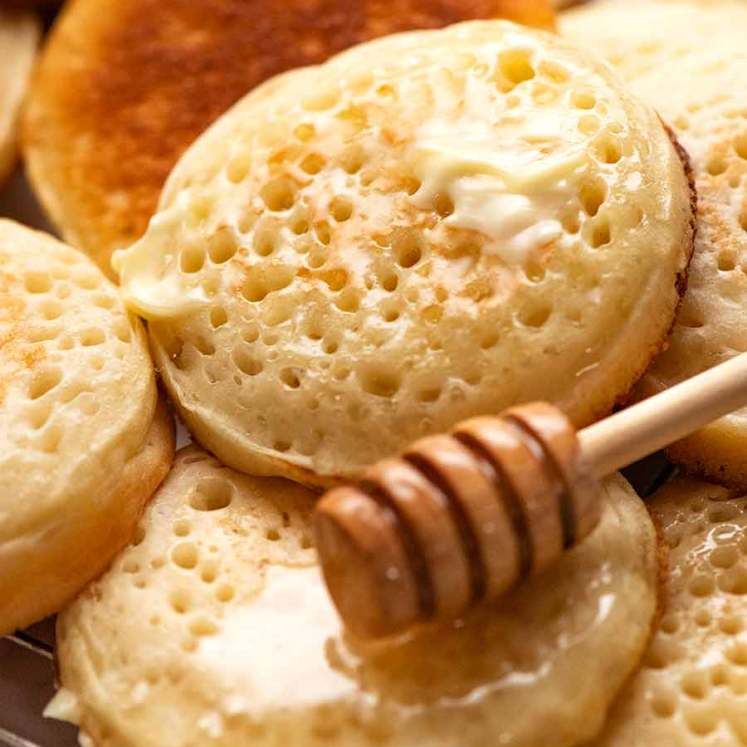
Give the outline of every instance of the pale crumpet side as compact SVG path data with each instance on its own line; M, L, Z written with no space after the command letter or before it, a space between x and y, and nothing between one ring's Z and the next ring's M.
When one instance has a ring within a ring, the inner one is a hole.
M0 8L0 86L0 187L12 170L16 159L18 147L18 128L21 105L28 85L41 31L41 24L33 13L5 8Z
M0 633L7 633L57 611L107 566L114 554L131 539L142 508L167 472L173 453L173 423L164 405L159 406L153 370L141 324L125 310L115 288L85 256L50 237L0 219Z

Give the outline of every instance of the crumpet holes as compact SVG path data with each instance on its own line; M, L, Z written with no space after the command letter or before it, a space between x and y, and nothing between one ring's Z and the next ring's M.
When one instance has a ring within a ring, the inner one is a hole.
M64 434L62 427L58 425L50 425L41 434L39 440L39 448L46 453L55 453L58 449Z
M251 164L251 160L248 154L243 153L235 156L230 160L226 170L226 174L230 182L237 184L243 181L248 175Z
M596 104L596 98L592 92L583 90L573 91L571 99L573 104L576 108L584 110L592 110Z
M217 600L222 603L227 603L231 601L235 596L235 590L232 586L227 584L223 584L216 589L215 595Z
M212 511L224 509L229 506L233 498L234 492L233 484L219 477L211 477L209 478L203 478L198 482L194 492L190 495L189 503L192 508L199 511Z
M578 122L578 127L579 131L586 135L591 135L599 130L601 126L601 121L597 116L590 114L581 117Z
M175 546L171 552L171 559L174 564L179 567L186 570L192 570L197 566L199 555L196 545L190 542L184 542Z
M230 260L236 253L238 249L238 244L236 239L232 232L228 229L224 228L213 234L208 243L208 254L211 261L215 264L222 264Z
M736 266L736 257L733 251L724 250L718 254L717 263L719 271L725 272L729 272L734 270Z
M51 288L51 280L48 273L44 272L27 272L24 279L24 284L27 291L34 294L43 293L47 293Z
M301 162L300 166L303 171L310 175L315 175L319 173L325 165L325 161L324 157L317 153L310 153Z
M619 139L607 135L600 138L596 145L596 153L599 160L604 163L612 165L618 163L623 156L622 149Z
M652 710L655 716L659 718L666 719L670 718L676 713L676 696L668 692L662 691L654 694L650 701Z
M281 369L280 377L284 384L291 389L298 389L301 385L301 381L296 369L290 368Z
M29 388L29 399L36 400L43 396L59 385L62 380L63 376L61 369L54 367L48 367L37 371L32 378Z
M295 201L295 185L291 180L284 177L278 177L264 184L260 191L260 195L266 206L270 210L274 212L283 212L290 209L293 205Z
M734 149L737 155L743 160L747 160L747 133L743 133L735 138L734 145Z
M375 396L385 398L392 398L399 390L402 383L400 374L396 372L375 368L361 370L358 375L361 385L364 391Z
M46 320L51 321L59 318L63 313L63 307L57 300L47 300L42 306L42 314Z
M190 624L189 629L192 635L199 637L211 636L218 633L218 628L215 623L207 618L201 617L195 620Z
M536 74L531 58L530 51L516 49L503 52L499 57L499 65L500 77L509 84L501 86L506 92L511 90L520 84L534 78Z
M330 206L330 210L333 217L337 222L345 222L351 218L353 211L353 204L350 198L345 196L339 196L332 199Z
M602 179L593 179L582 185L579 195L582 207L587 214L592 217L596 216L601 206L605 201L607 197L607 185Z
M597 218L584 232L589 234L587 241L592 248L597 249L610 244L612 239L610 222L607 216L603 215L597 217Z
M218 567L216 561L208 560L203 565L201 569L200 577L203 582L207 584L212 584L216 579L218 575Z
M198 247L193 246L183 248L180 255L180 267L183 272L189 274L198 273L204 265L205 257L204 251Z
M186 591L178 590L171 594L170 599L170 604L173 610L178 614L185 614L191 607L191 597Z
M185 520L177 520L173 526L173 531L175 535L180 537L184 537L189 535L191 530L191 526L189 522Z
M292 268L276 265L274 266L252 266L247 271L248 277L242 289L243 296L248 301L258 303L271 293L281 290L291 284L295 274Z
M728 165L725 159L720 156L712 156L708 161L706 167L709 174L713 176L718 176L726 172Z
M106 338L103 330L96 328L91 328L81 332L80 337L81 344L86 347L95 346L103 344Z
M224 325L228 320L227 314L224 308L219 306L216 306L211 309L209 317L211 326L216 329Z
M397 263L404 268L408 268L412 267L420 261L422 257L422 241L418 231L411 229L403 229L396 232L392 241L392 246Z
M519 321L525 326L535 328L540 328L544 326L548 320L552 312L552 307L542 304L533 304L523 308L519 314Z

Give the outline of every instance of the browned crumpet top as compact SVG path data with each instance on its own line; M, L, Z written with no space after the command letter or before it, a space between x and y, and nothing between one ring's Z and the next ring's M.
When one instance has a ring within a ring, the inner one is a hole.
M224 0L112 0L103 12L99 0L72 0L52 33L37 75L26 118L25 143L32 181L55 222L69 241L87 251L108 273L110 252L139 238L154 210L162 184L180 154L218 115L261 81L286 69L320 62L332 54L367 39L407 29L438 27L466 19L501 17L550 28L555 20L548 0Z

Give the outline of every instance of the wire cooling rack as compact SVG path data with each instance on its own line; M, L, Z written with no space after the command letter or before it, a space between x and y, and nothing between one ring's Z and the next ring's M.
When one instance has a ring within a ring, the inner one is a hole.
M44 707L54 693L54 666L53 657L54 635L53 620L47 620L26 630L0 640L0 744L4 747L75 747L77 743L76 731L72 726L41 717Z

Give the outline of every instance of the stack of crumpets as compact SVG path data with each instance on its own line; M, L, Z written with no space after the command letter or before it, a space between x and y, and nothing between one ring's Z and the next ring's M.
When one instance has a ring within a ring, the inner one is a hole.
M559 493L554 520L489 448L475 462L516 542L499 550L518 568L534 569L545 522L563 523L563 555L495 600L480 603L475 526L453 498L447 464L424 461L440 513L425 511L413 485L365 482L373 465L402 453L416 440L532 399L552 403L579 429L747 349L740 336L747 298L747 50L747 5L737 0L597 0L554 16L552 0L367 0L357 3L264 0L113 0L105 14L96 0L68 0L48 36L22 115L22 148L32 186L69 246L7 220L0 224L0 633L57 613L58 692L45 713L76 725L88 747L403 747L737 745L745 741L747 544L744 498L724 487L678 476L646 503L619 473L600 480L598 525L576 544L574 504ZM456 621L434 613L402 633L368 640L343 624L325 588L311 518L322 489L364 479L361 489L395 528L424 610L457 575L439 531L419 532L438 513L466 546L473 606ZM670 458L716 482L747 486L746 416L738 411L670 448ZM194 442L176 453L167 397ZM561 459L544 454L536 463L572 493ZM21 84L0 112L15 119ZM32 51L13 81L28 80Z
M259 86L216 122L184 155L171 175L145 237L113 258L125 303L147 320L153 354L169 394L193 435L220 460L194 447L183 452L141 523L136 540L59 620L61 690L48 713L74 721L96 745L283 744L407 745L582 744L600 731L610 704L641 658L657 611L660 556L651 519L629 485L617 475L604 483L602 520L590 537L546 573L459 621L434 625L389 641L362 641L340 627L315 564L309 518L315 494L287 479L323 486L352 476L421 435L444 430L462 418L538 397L555 401L580 425L602 416L625 395L665 340L682 292L693 243L693 194L686 157L652 109L633 98L609 68L558 38L497 20L392 36L363 44L319 66L290 71Z
M661 0L655 3L637 0L623 4L611 2L588 5L568 14L563 25L568 35L610 58L628 80L633 91L652 104L671 125L690 156L699 193L697 246L690 269L689 286L666 353L657 359L638 388L638 396L646 396L696 374L747 349L743 333L747 299L747 207L744 182L747 175L747 127L745 123L747 52L742 42L747 28L747 5L738 1ZM670 456L694 473L741 487L747 486L747 412L737 411L670 448ZM632 14L640 20L621 35L621 23Z

